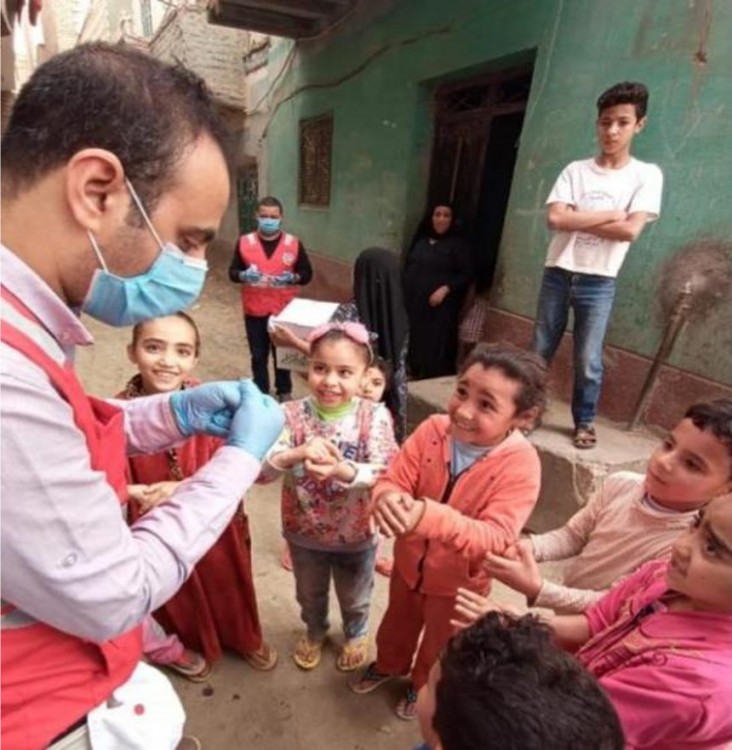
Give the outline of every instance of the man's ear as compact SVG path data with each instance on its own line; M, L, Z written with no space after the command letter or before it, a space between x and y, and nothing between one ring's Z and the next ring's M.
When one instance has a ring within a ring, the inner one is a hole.
M130 199L129 192L126 185L124 168L116 155L104 149L90 148L79 151L67 162L65 170L65 184L66 198L70 213L80 226L96 234L104 234L103 229L110 219L114 220L115 229L126 216L129 209Z
M640 118L636 124L635 128L635 132L636 134L642 131L645 127L647 123L647 116L642 116L644 117Z

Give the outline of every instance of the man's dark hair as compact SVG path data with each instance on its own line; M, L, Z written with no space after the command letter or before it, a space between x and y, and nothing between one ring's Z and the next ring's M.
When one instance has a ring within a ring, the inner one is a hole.
M50 171L64 165L76 153L86 148L106 149L116 155L148 211L152 210L158 198L173 183L177 167L182 156L201 134L207 134L225 151L225 129L204 81L181 65L168 65L143 52L121 44L92 43L80 46L53 57L37 69L19 93L2 140L3 194L11 198Z
M536 420L540 419L546 407L547 401L547 367L545 362L539 355L506 343L479 343L468 355L459 366L458 379L465 374L470 367L477 364L486 369L497 369L510 379L519 383L520 388L516 398L516 411L519 416L533 408L537 411Z
M630 104L634 105L637 119L639 120L646 116L649 94L647 87L643 83L623 81L614 85L602 93L597 101L597 105L598 115L601 115L603 111L610 107L622 104Z
M624 738L615 710L597 682L576 659L553 644L551 630L530 614L517 619L501 613L492 612L450 640L440 662L441 676L436 687L436 704L433 726L445 750L484 750L489 747L504 750L623 750Z
M686 412L683 418L688 418L700 430L709 432L727 448L728 453L732 458L732 399L718 399L713 401L692 405Z
M282 204L280 200L273 196L266 196L258 200L257 207L258 210L261 207L277 207L282 215L285 212Z

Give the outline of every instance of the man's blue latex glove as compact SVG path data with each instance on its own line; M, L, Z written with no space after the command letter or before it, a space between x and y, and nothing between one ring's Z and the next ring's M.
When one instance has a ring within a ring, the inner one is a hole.
M263 278L263 275L256 266L251 266L238 274L240 282L251 284L260 284Z
M242 380L239 384L241 396L241 404L233 415L228 437L226 441L227 445L239 447L261 461L280 435L284 426L284 414L274 399L267 395L262 394L253 382L249 380Z
M276 287L283 286L287 286L295 284L297 277L295 273L288 271L281 274L271 277L271 284Z
M204 433L218 437L227 437L233 414L240 405L242 400L241 381L218 381L175 392L170 397L170 405L181 433L187 437L199 433Z

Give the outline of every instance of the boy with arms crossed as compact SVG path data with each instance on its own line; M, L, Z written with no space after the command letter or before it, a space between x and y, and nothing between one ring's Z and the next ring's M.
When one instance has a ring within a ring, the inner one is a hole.
M615 294L615 281L631 242L637 239L647 222L659 216L663 181L661 170L656 165L636 160L630 153L633 137L645 127L648 91L642 83L622 82L605 91L598 99L597 131L600 153L594 158L571 162L560 174L547 200L547 222L554 235L549 246L539 297L532 348L548 362L552 360L566 327L570 306L574 312L574 380L572 408L575 429L573 442L576 448L592 448L597 444L593 424L602 383L602 348Z

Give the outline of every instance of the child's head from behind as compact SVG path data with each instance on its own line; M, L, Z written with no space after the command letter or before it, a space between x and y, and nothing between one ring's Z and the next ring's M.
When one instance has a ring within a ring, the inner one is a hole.
M448 404L447 409L450 419L452 436L459 441L476 445L494 446L498 444L514 429L529 428L539 419L546 405L546 366L543 360L533 353L505 344L479 344L466 358L460 367L456 389Z
M423 736L433 750L499 750L621 750L625 745L617 716L609 701L595 680L573 657L554 645L549 628L530 615L516 619L493 611L452 639L440 659L432 668L428 682L419 693L417 711Z
M130 361L137 367L141 377L144 391L149 394L171 392L179 389L197 363L200 350L200 333L194 320L187 313L179 312L172 316L157 318L137 324L133 329L132 340L127 349Z
M392 375L392 369L390 363L380 356L376 356L373 360L371 364L367 369L362 380L361 395L364 398L375 402L379 402L383 400L385 391L390 387Z
M679 536L674 543L667 578L669 587L684 596L693 610L732 613L732 496L723 496L715 499L700 511L690 529Z
M646 474L646 490L653 499L665 507L682 512L699 508L714 497L732 492L732 399L719 399L711 402L695 404L688 409L684 417L670 432L651 456Z
M373 356L367 331L363 325L355 323L328 324L313 331L309 337L310 351L308 370L308 382L312 395L320 406L333 409L347 404L356 396L360 394L364 375L372 360Z
M611 87L602 93L597 101L598 116L597 121L597 135L603 153L610 154L630 148L630 144L634 136L645 127L648 98L648 90L644 84L635 82L621 82Z

